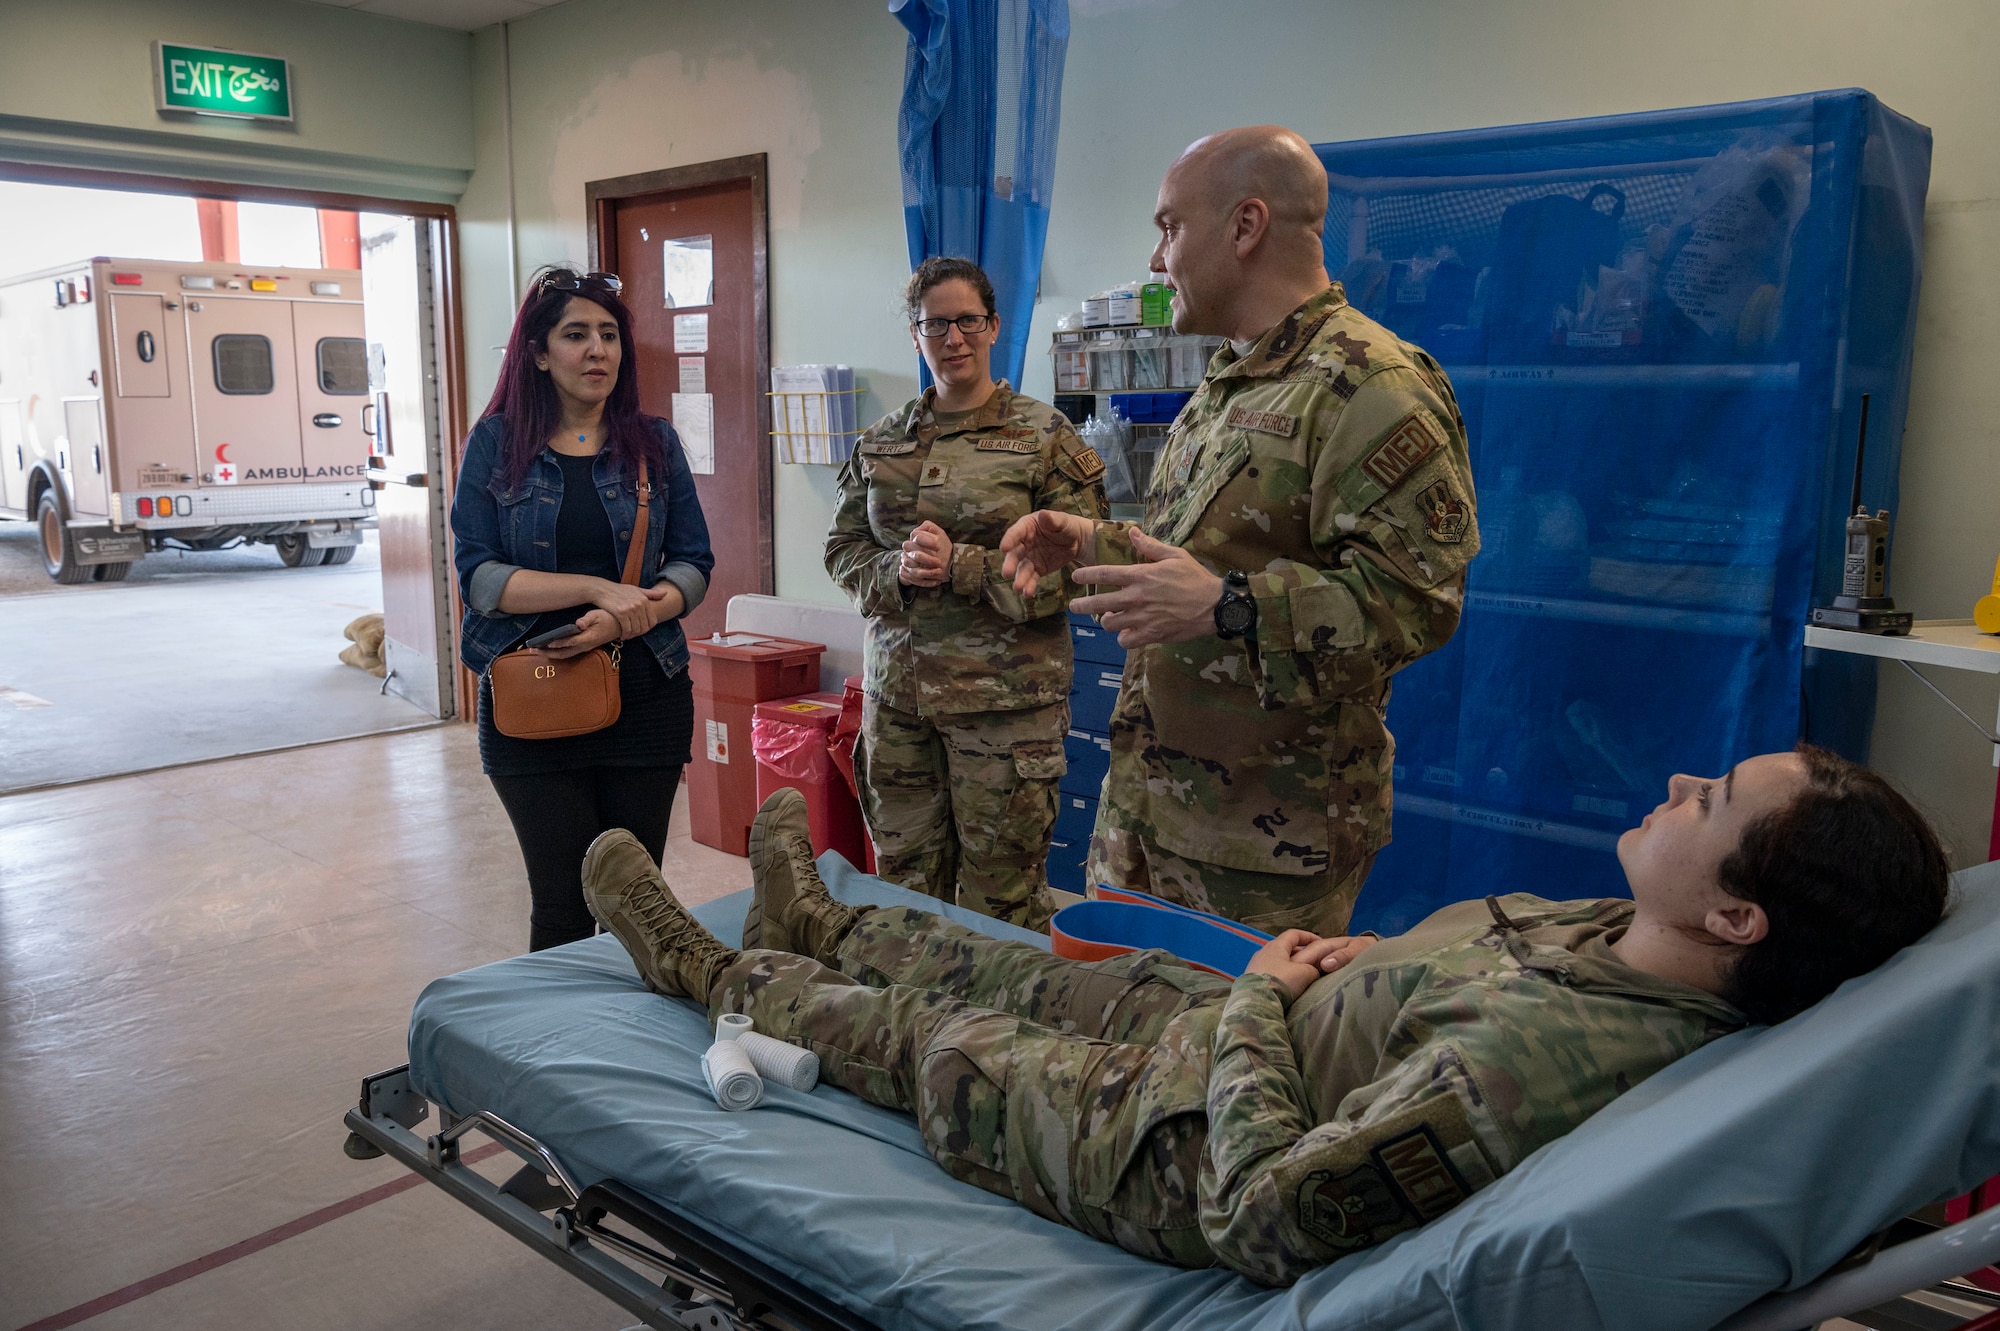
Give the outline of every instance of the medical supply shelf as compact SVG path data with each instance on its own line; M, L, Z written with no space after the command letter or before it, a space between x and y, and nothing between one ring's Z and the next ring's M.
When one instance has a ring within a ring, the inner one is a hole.
M1864 498L1893 512L1920 270L1930 134L1860 90L1845 90L1721 106L1317 146L1332 179L1324 238L1327 265L1355 306L1444 365L1467 423L1483 550L1468 568L1464 614L1452 641L1395 676L1387 718L1396 743L1394 841L1378 856L1356 911L1356 927L1398 931L1468 891L1574 896L1623 894L1615 839L1655 803L1673 771L1710 772L1806 737L1862 757L1873 711L1873 672L1834 652L1805 652L1800 629L1809 605L1837 593L1860 393L1873 394Z

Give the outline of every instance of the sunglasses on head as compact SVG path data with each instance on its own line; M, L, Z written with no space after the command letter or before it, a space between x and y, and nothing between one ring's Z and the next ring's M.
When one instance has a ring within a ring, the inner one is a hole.
M579 276L573 273L557 272L542 277L539 282L538 291L580 292L587 286L595 286L613 293L622 292L622 281L616 274L605 272L593 272Z

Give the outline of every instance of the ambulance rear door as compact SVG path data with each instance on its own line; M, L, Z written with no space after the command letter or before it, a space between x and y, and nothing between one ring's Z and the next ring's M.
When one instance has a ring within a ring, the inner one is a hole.
M187 328L199 474L205 486L298 481L303 471L291 301L279 298L238 297L204 294L183 300Z
M306 480L358 479L365 474L369 442L362 428L362 408L370 403L368 349L363 327L363 306L359 303L292 301L300 423Z

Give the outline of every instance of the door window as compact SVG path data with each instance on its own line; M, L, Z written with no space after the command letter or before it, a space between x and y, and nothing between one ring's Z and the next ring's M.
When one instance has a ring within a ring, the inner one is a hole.
M272 345L268 337L252 334L220 334L213 339L213 357L216 388L221 392L230 395L259 395L272 393L275 384Z
M367 342L362 338L328 337L318 340L316 347L317 374L320 391L328 395L366 395L369 390Z

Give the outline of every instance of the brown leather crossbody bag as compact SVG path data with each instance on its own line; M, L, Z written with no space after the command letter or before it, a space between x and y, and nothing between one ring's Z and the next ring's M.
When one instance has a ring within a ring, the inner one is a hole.
M558 659L532 648L511 651L496 658L489 667L494 726L501 734L521 739L549 739L588 733L611 726L622 713L619 676L622 642L616 640L606 648L598 648L567 659ZM638 480L638 514L620 581L636 586L639 582L649 524L651 492L646 465L641 459Z

